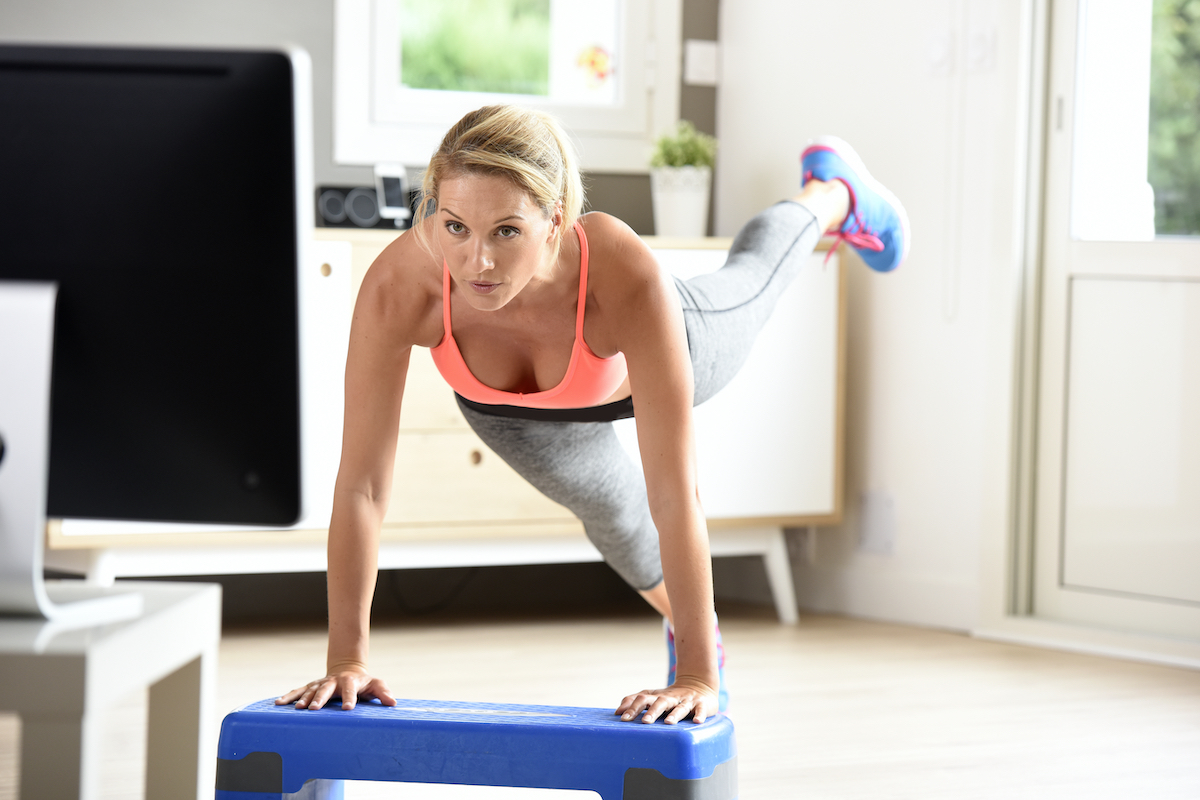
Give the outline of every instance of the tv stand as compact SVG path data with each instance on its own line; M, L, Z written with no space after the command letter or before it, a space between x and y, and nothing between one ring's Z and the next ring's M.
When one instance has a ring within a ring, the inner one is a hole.
M0 484L0 616L33 616L57 622L61 626L84 626L133 618L142 612L141 596L132 592L102 591L93 586L83 586L77 581L44 581L43 574L45 516L48 468L50 393L56 286L50 283L0 281Z

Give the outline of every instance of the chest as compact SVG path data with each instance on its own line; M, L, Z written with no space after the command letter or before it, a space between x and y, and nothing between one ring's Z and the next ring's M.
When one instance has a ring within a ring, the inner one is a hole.
M544 391L558 385L567 372L575 345L578 302L576 298L567 297L560 302L534 308L515 309L511 313L482 312L452 303L451 320L453 335L467 368L479 381L492 388L512 392L530 393ZM588 323L585 313L585 340Z

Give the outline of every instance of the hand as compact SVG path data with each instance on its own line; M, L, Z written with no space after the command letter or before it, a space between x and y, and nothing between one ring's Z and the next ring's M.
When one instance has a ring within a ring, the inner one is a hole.
M625 697L614 713L620 715L623 721L631 721L640 713L642 723L654 723L665 711L664 724L674 724L690 715L695 723L701 723L718 710L718 701L715 690L703 682L680 677L671 687L655 690L647 690Z
M354 708L359 698L377 698L383 705L394 706L396 701L386 683L380 679L371 677L362 666L353 665L332 669L328 675L299 688L290 691L275 700L275 705L294 704L297 709L320 709L333 697L341 697L343 710L350 710Z

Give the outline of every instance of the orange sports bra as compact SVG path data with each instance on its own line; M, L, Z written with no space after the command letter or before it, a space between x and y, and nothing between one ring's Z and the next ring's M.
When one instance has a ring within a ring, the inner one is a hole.
M448 267L444 264L443 287L443 313L445 333L441 342L430 351L437 369L457 394L473 402L488 405L505 405L544 409L567 409L597 406L606 402L620 387L628 375L624 354L620 353L608 358L600 358L593 353L584 341L583 332L587 293L588 245L582 226L577 220L573 226L578 235L581 250L578 305L574 342L568 367L562 380L556 387L532 393L507 392L483 384L469 370L453 337L451 326L451 279Z

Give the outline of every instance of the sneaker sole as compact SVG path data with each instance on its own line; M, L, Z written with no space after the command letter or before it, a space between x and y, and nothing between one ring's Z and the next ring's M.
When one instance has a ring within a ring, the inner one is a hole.
M907 259L911 246L910 226L906 210L897 197L881 183L872 176L862 160L852 146L840 138L832 136L820 136L811 140L806 151L813 147L822 147L833 151L851 167L866 186L876 193L895 208L900 218L904 242L901 258L892 271L897 268Z

